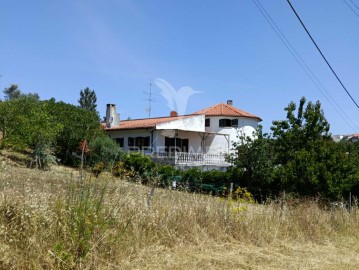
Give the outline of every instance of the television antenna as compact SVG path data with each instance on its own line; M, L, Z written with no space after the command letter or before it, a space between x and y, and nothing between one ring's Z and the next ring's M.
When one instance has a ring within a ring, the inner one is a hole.
M148 102L148 106L146 107L146 111L148 114L149 119L151 116L152 106L152 102L155 100L151 97L153 96L152 89L152 83L150 83L149 88L149 92L145 91L144 94L148 94L148 98L145 100Z

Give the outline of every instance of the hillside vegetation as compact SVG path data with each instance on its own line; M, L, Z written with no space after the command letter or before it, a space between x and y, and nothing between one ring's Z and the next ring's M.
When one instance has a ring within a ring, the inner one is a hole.
M237 200L149 187L121 180L103 172L97 179L86 173L81 176L79 171L62 167L52 167L50 171L41 171L10 165L8 160L0 158L0 269L291 269L359 269L359 212L355 207L350 214L346 209L334 208L326 208L314 201L288 202L274 201L261 205L247 203L242 200Z

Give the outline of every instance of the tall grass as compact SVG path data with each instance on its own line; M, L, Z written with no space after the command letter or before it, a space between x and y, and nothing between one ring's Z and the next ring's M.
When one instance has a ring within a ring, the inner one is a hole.
M354 208L350 215L345 209L323 209L317 202L308 200L292 206L272 202L266 205L248 204L207 196L160 189L155 190L149 207L148 198L151 188L104 176L95 180L87 176L82 184L76 176L67 173L41 172L34 173L27 169L11 169L11 173L4 170L0 172L1 181L5 181L0 190L0 269L134 269L134 260L139 265L146 265L145 260L164 252L182 246L190 246L207 247L213 245L235 243L251 246L272 246L282 243L290 243L324 245L329 243L335 246L349 243L359 250L358 246L359 224L358 210Z

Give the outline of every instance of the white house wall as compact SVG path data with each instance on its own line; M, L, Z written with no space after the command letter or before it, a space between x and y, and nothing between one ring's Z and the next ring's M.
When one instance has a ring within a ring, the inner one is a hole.
M219 154L228 153L228 151L231 146L231 140L230 136L219 135L212 135L212 134L208 136L205 142L205 153L210 154ZM228 140L230 144L228 148Z
M226 134L229 136L230 144L230 148L232 147L232 143L239 140L238 135L253 137L253 134L258 126L258 121L254 119L248 118L243 118L223 116L217 116L213 117L205 117L210 119L210 127L206 127L206 132L213 132L217 133ZM217 134L214 138L208 138L206 142L207 153L218 153L224 151L228 152L228 143L225 137ZM232 127L219 127L219 119L238 119L238 128Z
M199 131L204 132L205 130L205 119L204 115L195 115L197 116L193 116L186 118L180 119L164 123L158 124L156 125L156 129L161 129L159 130L167 129L178 130Z
M252 136L258 125L258 122L254 119L230 117L222 116L210 117L210 127L205 127L205 117L201 115L160 124L157 125L155 130L150 129L108 131L108 133L113 139L118 138L124 138L124 145L123 150L127 152L129 150L128 145L128 137L140 137L151 136L150 142L152 145L154 152L165 152L165 137L175 137L189 140L189 151L192 152L211 154L227 153L232 146L232 141L238 141L238 135ZM238 119L238 127L219 127L219 120L224 118L229 119ZM204 145L200 136L204 136L205 140ZM216 134L212 134L215 133L226 134L227 136ZM150 149L145 152L150 152Z

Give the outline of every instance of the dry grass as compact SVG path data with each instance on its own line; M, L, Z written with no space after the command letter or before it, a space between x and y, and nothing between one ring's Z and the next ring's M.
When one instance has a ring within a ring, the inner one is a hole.
M357 209L351 214L344 210L323 210L314 202L307 201L291 207L281 208L279 204L273 203L266 205L243 205L214 197L156 189L151 202L151 207L147 207L150 188L116 179L104 174L99 180L87 176L83 186L79 180L78 172L58 166L47 172L12 167L0 160L0 269L290 269L359 269L359 213Z

